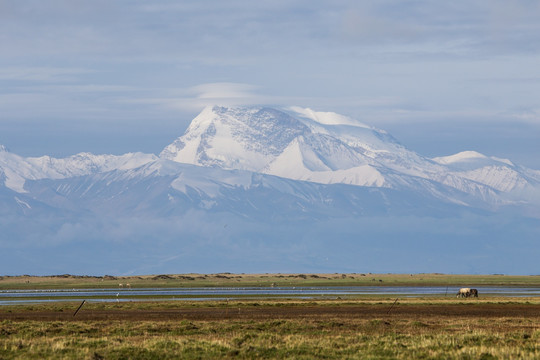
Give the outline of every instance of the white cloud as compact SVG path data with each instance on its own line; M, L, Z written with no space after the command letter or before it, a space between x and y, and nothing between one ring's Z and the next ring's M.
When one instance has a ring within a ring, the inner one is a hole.
M504 114L511 118L515 119L521 122L527 123L536 124L540 125L540 108L536 108L538 109L526 109L518 110L510 112Z
M157 97L149 96L145 96L153 91L147 92L137 98L122 98L117 101L124 103L150 105L156 105L163 108L173 109L190 112L199 111L203 108L210 105L223 105L227 106L244 105L265 104L272 100L277 100L277 98L266 95L261 95L255 91L260 88L253 85L242 83L219 82L215 83L206 83L186 88L156 89L154 93L162 95Z
M189 91L193 92L198 99L219 100L224 100L242 98L248 100L257 96L254 91L257 87L248 84L234 83L206 83L208 84L203 84L192 87Z

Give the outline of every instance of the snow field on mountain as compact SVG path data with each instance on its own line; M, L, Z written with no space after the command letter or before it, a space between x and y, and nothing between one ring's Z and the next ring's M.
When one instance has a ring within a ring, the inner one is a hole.
M383 130L379 130L342 115L294 107L285 111L262 107L237 108L207 107L192 122L185 133L161 152L160 158L193 165L268 174L290 179L327 184L344 184L375 187L389 187L399 190L417 190L419 182L415 178L427 179L458 190L484 202L490 202L496 206L514 201L531 202L530 198L520 199L518 195L540 188L540 172L514 165L511 161L487 156L473 151L465 151L451 156L428 159L406 148ZM24 186L27 180L50 179L60 179L114 171L132 171L144 165L155 163L159 158L151 154L133 153L117 156L82 153L63 159L56 159L48 156L24 158L3 149L0 153L0 168L5 186L20 193L26 192ZM186 187L177 180L174 186L179 189ZM145 171L149 177L152 172L146 166ZM441 197L451 199L451 195ZM507 193L513 196L501 196Z
M528 186L537 187L538 182L523 175L528 169L518 170L510 160L489 157L473 151L466 151L452 156L429 159L407 149L385 131L373 128L345 116L293 107L285 111L265 108L237 108L207 107L194 121L183 135L161 153L161 157L180 162L203 166L216 166L226 169L238 169L263 173L298 180L318 182L323 184L342 183L363 186L377 186L392 187L410 183L407 177L418 177L435 181L496 204L502 203L496 192L513 192Z

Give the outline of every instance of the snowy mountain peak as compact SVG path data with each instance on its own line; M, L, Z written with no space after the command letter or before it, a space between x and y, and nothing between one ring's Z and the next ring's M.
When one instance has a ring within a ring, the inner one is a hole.
M388 133L339 114L295 107L282 110L266 107L228 107L215 106L205 108L192 122L185 133L162 151L159 157L181 163L232 170L243 170L278 176L295 180L303 180L325 184L342 183L360 186L371 186L397 188L426 186L422 181L432 181L468 193L491 194L495 191L507 192L527 188L531 182L536 184L536 176L528 175L515 167L510 161L486 156L474 151L466 151L451 156L428 159L406 148Z
M205 108L192 122L185 133L162 151L159 157L179 162L203 166L215 166L227 169L245 170L283 176L285 171L294 179L313 179L311 172L324 172L360 168L367 164L372 164L379 153L402 153L408 151L384 131L376 129L345 116L329 112L319 112L298 107L281 110L265 107L236 107L232 108L215 106ZM318 175L319 182L330 183L335 176L322 176ZM295 172L288 172L293 164L299 164ZM354 178L362 178L363 174L357 174ZM308 172L303 174L301 168ZM360 181L358 185L366 182Z
M318 123L325 125L347 125L368 128L372 129L372 127L347 116L346 116L332 112L321 112L315 111L309 108L304 108L296 106L293 106L288 109L300 116L310 119Z
M445 166L454 175L480 183L502 192L520 191L537 187L538 180L535 175L534 171L517 166L509 160L495 157L490 157L474 151L465 151L450 156L433 158L433 161Z
M96 155L89 153L81 153L65 158L54 158L47 155L39 157L30 157L26 158L18 155L6 152L0 153L0 172L5 174L5 186L17 192L22 193L26 192L24 187L26 180L51 179L60 179L74 177L115 170L126 170L136 168L150 162L154 161L158 158L154 154L133 153L129 153L122 155Z
M160 157L179 162L205 166L217 166L227 169L237 169L255 171L259 171L284 150L293 139L300 135L309 133L310 129L299 120L282 111L270 108L253 107L241 108L230 108L214 106L203 110L192 122L184 134L161 152Z
M453 155L433 158L432 160L439 164L449 166L450 168L463 170L488 166L493 166L516 167L510 160L494 157L490 157L475 151L464 151Z
M9 151L5 146L0 144L0 152L9 152Z
M488 157L476 151L464 151L453 155L442 157L437 157L432 159L441 164L449 164L474 160L479 159L485 159Z

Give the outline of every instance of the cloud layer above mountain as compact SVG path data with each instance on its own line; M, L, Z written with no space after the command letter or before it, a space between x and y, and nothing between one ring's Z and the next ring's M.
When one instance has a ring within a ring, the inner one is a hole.
M64 157L81 151L116 153L139 150L155 153L186 127L193 116L208 104L273 104L285 106L297 104L317 109L341 112L391 131L413 149L435 156L471 149L499 156L507 155L531 167L540 167L536 155L540 150L540 106L536 95L540 90L540 24L540 6L534 1L522 0L513 2L480 0L445 3L426 1L376 1L370 2L276 1L261 3L242 1L132 1L31 0L22 2L0 1L1 52L0 57L0 142L23 155L53 154Z

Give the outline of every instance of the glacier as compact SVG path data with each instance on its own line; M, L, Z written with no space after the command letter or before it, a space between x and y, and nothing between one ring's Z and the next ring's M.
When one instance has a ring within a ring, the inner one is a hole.
M138 153L119 155L98 155L82 153L61 159L46 156L25 158L0 148L0 274L52 274L56 273L121 274L198 272L419 272L536 274L540 231L540 171L523 167L509 160L492 157L471 151L430 159L408 149L386 132L343 115L300 108L244 107L211 106L204 109L191 123L184 134L165 147L159 155Z

